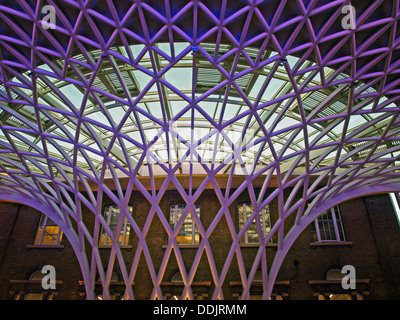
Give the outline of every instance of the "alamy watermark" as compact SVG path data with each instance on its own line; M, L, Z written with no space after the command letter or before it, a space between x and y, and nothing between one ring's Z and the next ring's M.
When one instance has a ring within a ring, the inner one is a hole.
M350 5L346 5L344 6L343 7L341 12L342 12L345 16L342 18L341 23L342 28L347 30L350 29L355 29L356 27L356 10L354 6Z
M242 174L247 171L251 172L256 164L256 152L252 150L255 146L255 129L249 128L245 131L240 128L233 129L231 127L218 130L210 130L210 128L192 128L175 122L170 125L164 136L164 131L159 131L157 135L153 137L153 142L146 151L146 159L149 164L154 164L160 161L164 163L167 161L171 164L178 161L182 164L221 165L235 164L235 169L234 174ZM168 139L170 146L183 146L178 148L179 156L175 155L175 148L165 148L156 141L162 141ZM161 160L156 154L167 151L167 154Z
M356 289L356 271L354 266L350 265L344 265L341 271L342 274L346 274L345 275L342 279L341 286L342 284L342 288L346 290L351 289Z
M43 28L47 30L48 29L55 29L56 27L56 11L54 6L50 5L44 5L41 11L42 15L42 19L41 23Z
M52 289L52 290L56 289L56 271L54 266L50 265L44 265L42 268L41 273L46 275L42 278L42 280L41 285L44 290Z
M44 29L56 29L56 11L54 6L50 5L44 5L41 11L42 15L42 19L41 24ZM341 21L341 25L343 29L356 29L356 8L352 5L344 5L341 11L341 13L345 15ZM197 47L193 47L193 52L197 54Z

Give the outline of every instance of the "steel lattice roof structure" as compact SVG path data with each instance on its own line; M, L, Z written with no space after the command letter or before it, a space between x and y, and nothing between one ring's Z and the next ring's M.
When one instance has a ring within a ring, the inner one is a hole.
M104 299L109 297L109 286L114 263L119 265L126 287L125 298L134 299L133 283L140 257L145 257L154 287L152 298L162 298L161 283L169 256L176 255L184 284L183 298L193 298L191 287L200 259L204 253L209 262L215 288L212 299L223 298L222 286L230 265L236 258L241 274L244 299L248 297L251 284L258 266L262 266L264 298L269 298L279 268L291 245L308 224L330 207L351 198L377 192L400 192L400 50L399 1L360 1L353 4L356 19L353 28L344 28L343 24L350 1L299 0L295 1L227 0L104 1L94 0L2 0L0 8L0 199L28 204L46 214L61 227L74 249L80 264L88 298L92 300L96 273L101 278ZM179 191L187 205L181 224L203 190L212 187L222 206L210 226L203 226L198 216L193 216L202 238L193 265L185 266L175 237L178 230L172 230L158 204L166 190L173 188ZM253 220L259 211L275 198L279 204L279 218L260 247L251 272L245 274L239 241L251 220L237 233L228 209L236 197L246 189L254 206ZM140 241L133 261L125 261L117 242L112 246L109 265L102 265L97 245L100 227L104 227L114 239L101 213L103 196L109 196L123 211L117 235L125 215ZM222 270L216 269L208 239L221 219L227 220L232 237L232 245ZM159 218L170 239L160 268L155 268L147 243L149 227L154 217ZM144 227L140 229L126 207L133 190L139 190L152 205ZM278 249L272 267L268 270L265 258L265 246L274 234L278 234ZM82 221L82 207L89 208L96 220L95 230L89 230ZM46 26L42 9L46 4L54 9L55 21ZM296 216L295 223L287 234L282 231L289 216ZM266 198L266 191L273 183L274 191ZM302 192L302 200L294 201L297 192ZM286 199L283 192L288 189L291 195Z

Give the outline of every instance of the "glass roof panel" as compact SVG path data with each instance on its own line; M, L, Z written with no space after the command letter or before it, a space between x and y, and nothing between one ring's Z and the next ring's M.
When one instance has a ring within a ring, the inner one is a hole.
M183 67L181 68L172 68L169 70L164 74L164 78L171 84L175 87L182 91L189 90L191 90L192 86L192 69L190 68Z
M80 124L80 130L76 131L77 119L73 119L84 101L84 89L76 85L80 78L60 79L51 76L53 69L45 65L38 68L46 72L45 78L51 81L56 89L51 89L42 81L37 82L40 87L38 102L61 112L49 111L59 122L47 126L52 133L68 139L66 135L58 126L62 125L73 137L79 132L78 143L95 146L98 138L103 137L102 145L107 146L109 140L104 138L106 134L113 136L112 124L117 126L125 119L121 132L124 146L116 140L114 149L126 148L138 158L142 150L133 143L145 144L152 143L155 154L162 162L177 161L177 154L185 153L191 140L191 133L195 136L196 149L207 163L216 155L219 162L227 158L233 147L223 135L209 134L217 125L222 126L217 130L231 130L233 135L237 127L239 133L249 124L255 135L251 140L266 139L260 124L270 133L277 152L281 149L286 157L306 147L305 140L318 139L313 144L318 145L336 140L341 134L344 124L344 120L335 120L334 116L346 113L349 90L345 90L327 103L337 86L328 89L314 90L302 93L296 98L287 70L281 62L275 74L270 75L276 62L269 63L262 69L246 74L234 81L243 91L239 92L231 85L225 85L216 90L212 89L227 78L203 55L192 55L189 43L174 43L172 53L170 43L155 44L166 56L153 51L157 60L155 65L145 45L112 48L114 52L120 52L126 59L130 59L129 49L135 60L132 65L119 63L113 67L111 61L103 64L92 85L105 93L90 94L84 104L84 125ZM287 56L288 67L306 71L296 78L301 83L308 75L314 75L312 87L320 83L320 73L312 71L316 64L305 60L299 68L299 57ZM362 115L355 112L349 119L348 128L349 132L368 123L368 116L372 119L378 117L379 113ZM313 126L307 126L308 138L302 132L295 134L296 128L302 127L302 116L301 107L305 116L315 111ZM35 122L35 111L32 106L26 105L19 108L28 121ZM28 128L27 123L10 114L6 121L14 126ZM83 63L74 67L87 74L86 66L88 62L84 55L80 54L72 58ZM32 91L22 87L22 80L27 81L31 78L25 73L13 82L20 85L20 91L31 95ZM70 143L57 139L57 143L71 154L74 149L74 141ZM172 118L179 135L163 133L163 127L170 127ZM171 66L166 57L177 56L184 50L188 52ZM264 148L260 161L272 161L270 149ZM204 44L204 49L213 57L216 45ZM376 105L372 101L361 104L361 110L370 110ZM252 113L252 105L259 95L261 99L257 106L257 118ZM257 56L257 51L247 47L245 52L254 60ZM392 103L386 103L387 98L380 98L379 103L390 109L396 106ZM33 134L23 134L30 142L40 143ZM323 140L317 134L333 123ZM220 45L220 56L230 51L229 46ZM152 76L153 72L160 74L163 81L158 84ZM95 62L101 55L100 50L90 52ZM260 145L249 146L248 153L258 152ZM333 69L324 67L322 72L327 76L333 74ZM217 144L221 149L215 154L208 149ZM101 160L92 152L88 152L96 164ZM230 70L230 62L223 60L224 70ZM108 115L99 107L98 102L107 107ZM130 92L132 101L126 98L124 89ZM191 106L190 101L193 94L198 101ZM92 137L88 128L97 132L98 137ZM151 81L155 82L147 91L142 92ZM120 165L127 165L125 160L117 157ZM127 118L126 113L132 102L132 111ZM114 72L115 67L120 70L121 79ZM57 152L53 145L48 147L53 154ZM340 74L337 79L346 79L346 74ZM80 157L83 166L87 166L88 162ZM365 92L370 94L375 91L369 88ZM381 126L378 121L375 125L377 131ZM44 122L49 119L41 113ZM268 84L262 93L262 89L267 80ZM193 75L196 85L193 92ZM1 91L6 94L6 90L3 85ZM65 111L72 115L66 118ZM270 52L271 58L277 52ZM356 103L363 103L362 97ZM370 128L370 135L376 132ZM197 68L193 68L194 58ZM176 88L172 91L168 84ZM247 162L251 158L244 156ZM142 142L141 132L145 138ZM163 126L165 120L168 124ZM166 141L168 135L168 147Z

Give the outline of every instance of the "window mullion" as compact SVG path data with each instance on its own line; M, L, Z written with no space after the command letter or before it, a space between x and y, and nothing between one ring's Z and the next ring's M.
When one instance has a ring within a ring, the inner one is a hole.
M58 245L59 244L59 240L61 233L60 227L58 227L58 229L56 241L55 245Z
M192 223L191 230L192 228L191 232L192 230L192 244L195 244L195 225L194 214L190 211Z
M321 237L319 227L319 223L318 218L314 220L317 237L317 241L319 242L323 242L321 240Z
M243 226L244 228L247 222L247 208L246 208L247 206L245 202L243 205L243 218L244 222ZM248 243L248 228L245 232L245 243Z
M127 221L125 220L127 220L125 216L125 214L122 215L124 215L123 219L123 223L122 238L121 244L124 245L126 245L125 236L126 238L126 225Z
M265 220L266 216L265 218L266 211L264 207L260 212L261 214L261 223L262 221L261 225L263 238L265 238L266 234L266 225ZM259 241L261 242L260 238Z
M39 244L43 244L43 238L46 231L46 226L48 217L46 216L48 215L44 215L41 217L45 217L44 218L42 222L41 221L42 231L40 235Z

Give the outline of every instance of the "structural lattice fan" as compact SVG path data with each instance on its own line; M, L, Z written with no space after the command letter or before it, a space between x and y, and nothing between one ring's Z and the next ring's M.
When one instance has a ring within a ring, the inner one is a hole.
M222 287L231 264L237 262L243 288L242 299L249 298L250 287L257 270L262 269L263 298L268 299L283 259L298 235L317 217L331 207L348 199L372 193L400 191L400 50L399 1L296 0L276 1L250 0L163 0L136 1L96 0L3 0L0 4L0 200L24 203L41 211L59 225L73 247L80 265L88 299L94 299L94 281L101 280L104 300L110 297L109 289L113 268L119 267L126 287L124 299L135 299L134 283L140 259L145 259L153 286L152 299L163 297L161 284L169 258L173 255L178 263L184 285L182 298L193 298L192 284L201 259L207 259L212 277L213 299L224 299ZM184 265L183 251L176 241L178 230L190 212L196 225L200 238L193 264ZM257 229L262 239L250 273L243 269L240 240L253 221L257 221ZM216 267L209 239L221 220L228 225L232 242L222 268ZM176 228L172 228L158 204L170 188L178 191L186 206ZM196 213L195 202L204 190L212 188L220 201L220 209L210 224L204 225ZM236 230L228 207L243 191L249 194L254 212L242 229ZM155 265L151 252L149 228L156 219L169 238L161 264ZM132 233L138 240L133 261L125 261L117 240L125 217L132 227ZM133 191L139 191L151 205L144 225L139 227L128 206ZM278 200L279 218L264 238L257 214L273 200ZM122 211L115 230L110 229L102 214L104 197L110 198ZM101 227L105 229L113 243L107 264L102 263L98 246ZM278 247L273 262L266 260L266 243L277 236ZM88 209L96 220L91 229L84 223L83 208ZM45 5L50 5L55 19L46 20ZM287 217L295 217L293 225L287 226Z

